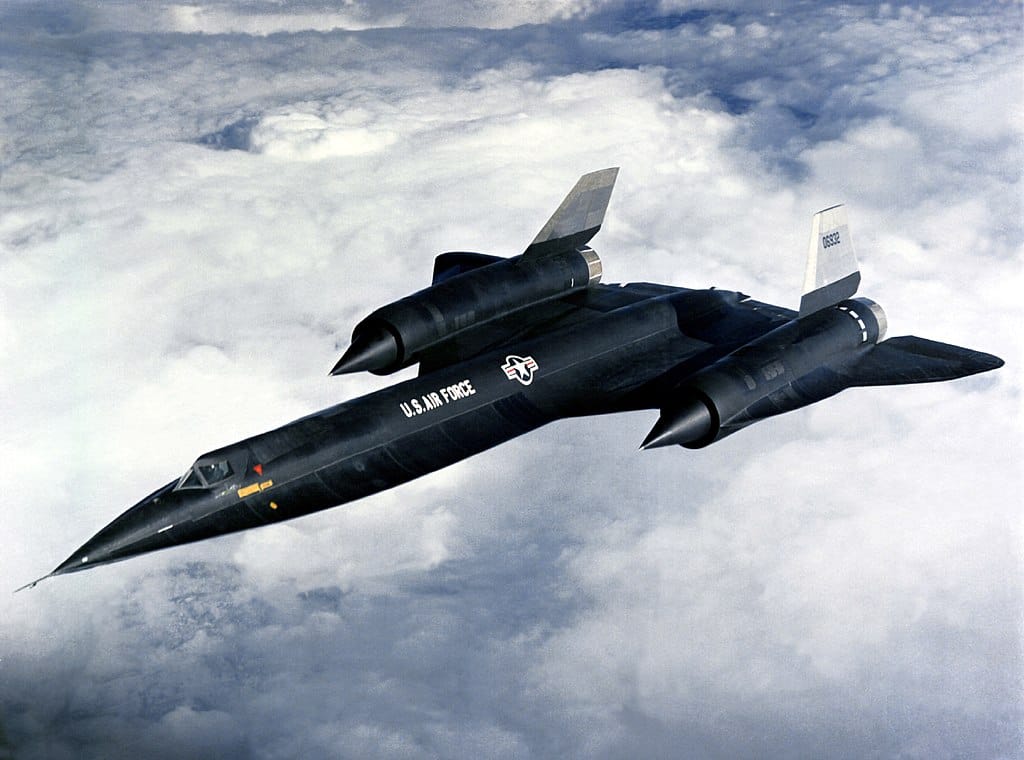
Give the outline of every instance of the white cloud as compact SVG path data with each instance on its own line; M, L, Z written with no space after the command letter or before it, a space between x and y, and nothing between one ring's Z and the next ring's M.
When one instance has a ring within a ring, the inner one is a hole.
M271 0L184 2L114 0L100 5L75 2L24 3L14 14L22 31L37 31L40 25L51 33L78 33L83 31L265 36L309 31L328 32L339 30L354 31L405 26L425 28L468 27L487 29L505 29L527 24L537 24L568 19L594 10L606 4L597 0L528 0L512 4L489 0L473 0L456 4L434 1L385 0L378 2L355 0L334 3L316 0L282 3Z

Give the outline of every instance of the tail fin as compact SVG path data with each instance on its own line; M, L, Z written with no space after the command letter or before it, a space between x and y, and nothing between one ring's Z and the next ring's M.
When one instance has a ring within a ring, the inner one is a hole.
M577 248L585 244L600 230L619 168L615 167L586 174L582 176L524 253L524 257L534 257Z
M860 280L859 267L853 247L844 206L838 205L818 212L813 218L804 286L798 317L803 317L834 305L854 295L858 288Z
M875 346L861 359L842 373L846 381L846 387L909 384L951 380L998 368L1005 364L1002 359L986 353L912 336L900 336L882 342Z

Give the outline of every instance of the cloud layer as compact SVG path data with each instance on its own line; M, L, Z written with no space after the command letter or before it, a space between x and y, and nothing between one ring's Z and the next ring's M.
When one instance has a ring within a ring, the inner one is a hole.
M939 386L859 390L756 427L701 452L635 452L652 415L563 422L397 490L301 520L59 579L1 602L0 737L20 757L519 757L1011 756L1020 750L1022 715L1020 260L1022 250L1020 17L1015 8L806 7L780 15L742 4L713 6L596 3L470 4L457 14L422 4L277 7L224 3L197 7L15 3L0 18L3 92L0 341L9 369L0 380L0 454L10 474L1 569L11 588L46 572L119 512L210 449L391 382L383 378L325 378L356 321L377 306L423 286L437 251L465 248L512 256L525 246L581 172L622 166L607 225L595 240L610 281L646 280L741 289L764 301L796 305L810 214L837 201L848 203L868 296L886 306L892 335L911 333L988 350L1008 360L1000 372Z

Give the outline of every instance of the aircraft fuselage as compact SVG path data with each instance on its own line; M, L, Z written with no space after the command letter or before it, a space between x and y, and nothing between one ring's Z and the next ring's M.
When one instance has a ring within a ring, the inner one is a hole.
M204 455L201 459L228 461L233 475L209 488L188 488L175 481L147 497L90 540L57 569L58 573L74 571L145 552L301 516L368 496L437 470L561 418L657 407L657 395L644 390L686 356L723 349L684 333L679 314L688 312L687 302L707 302L707 309L747 311L749 331L760 331L779 323L752 310L753 302L740 302L738 295L722 291L696 291L642 300L608 312L597 319L524 341L513 350L502 348L456 366L446 367L338 405Z

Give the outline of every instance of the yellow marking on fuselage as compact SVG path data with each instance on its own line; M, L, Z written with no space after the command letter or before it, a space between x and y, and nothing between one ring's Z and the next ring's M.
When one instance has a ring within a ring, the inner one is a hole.
M267 480L260 483L255 483L237 490L238 498L245 498L261 491L268 489L273 486L273 480Z

